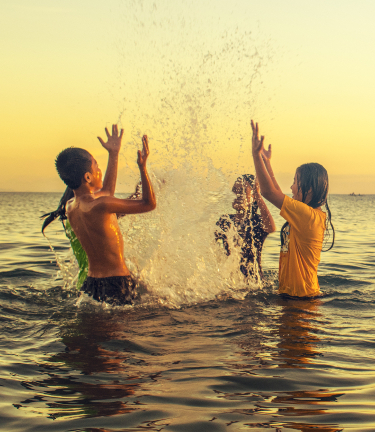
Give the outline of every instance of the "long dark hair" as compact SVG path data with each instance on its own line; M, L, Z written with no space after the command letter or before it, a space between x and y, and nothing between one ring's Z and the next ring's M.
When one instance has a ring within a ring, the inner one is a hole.
M335 239L335 232L331 217L331 212L327 201L329 186L328 174L325 168L321 165L317 163L306 163L297 168L296 173L298 187L298 191L302 191L302 201L304 203L310 191L312 195L310 201L306 204L313 208L317 208L324 205L326 210L326 227L324 237L324 245L326 245L331 237L329 227L330 226L332 230L332 242L329 248L321 251L329 251L333 247ZM281 229L280 235L282 247L283 246L285 237L285 232L289 222L286 222Z
M64 227L65 228L64 222L63 221L67 219L66 213L66 209L65 209L67 201L74 197L74 193L72 189L68 187L67 187L63 195L60 200L59 206L58 207L55 211L48 213L45 214L41 216L41 219L45 219L42 226L42 232L44 235L44 231L47 226L57 218L59 218L62 223L63 223Z

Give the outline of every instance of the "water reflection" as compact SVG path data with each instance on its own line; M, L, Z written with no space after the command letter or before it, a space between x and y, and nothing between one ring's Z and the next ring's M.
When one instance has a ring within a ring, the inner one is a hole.
M139 376L129 374L128 370L129 351L125 335L125 321L115 314L79 312L75 318L66 321L60 328L61 341L66 345L65 351L56 354L49 358L47 362L40 365L40 371L44 379L38 381L24 382L23 386L37 394L33 397L20 402L22 406L31 404L33 412L38 407L39 413L53 419L60 418L93 417L129 413L136 410L137 400L128 400L134 396L135 389L139 386Z
M279 340L278 349L275 358L281 368L302 368L311 363L314 358L321 355L319 348L320 338L319 340L316 324L322 316L319 312L320 299L310 300L280 299L278 303L281 307L281 313L277 331Z
M334 405L342 394L332 391L328 388L318 388L314 383L317 371L314 367L321 357L324 345L319 336L324 323L320 312L321 300L297 300L278 298L275 303L266 306L261 316L248 323L246 338L240 341L240 359L234 367L240 371L241 379L236 378L235 382L247 387L247 392L223 393L219 396L231 400L246 402L248 406L231 412L241 416L252 417L254 422L245 421L244 425L256 428L273 428L280 431L286 428L307 432L337 432L343 430L334 424L322 424L322 415L335 415ZM263 416L263 421L259 421Z
M314 359L323 355L320 349L319 327L322 317L319 311L321 304L321 299L307 300L301 300L281 298L278 303L281 308L277 331L279 341L277 345L278 349L275 354L274 358L279 368L305 368L314 363ZM342 396L342 393L335 393L324 388L317 391L289 391L275 396L271 402L280 406L278 411L281 416L307 417L316 416L328 413L330 404L336 402L338 397ZM304 432L316 431L327 432L337 432L343 430L327 425L321 425L298 422L290 422L287 427Z
M342 428L332 427L328 427L323 425L317 424L306 424L304 425L292 423L287 423L286 426L291 429L297 430L303 432L340 432L344 430Z

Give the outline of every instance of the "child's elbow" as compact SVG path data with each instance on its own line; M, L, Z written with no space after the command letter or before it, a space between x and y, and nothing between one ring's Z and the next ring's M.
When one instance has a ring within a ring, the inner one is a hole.
M153 199L145 203L145 212L148 212L154 210L156 207L156 199Z

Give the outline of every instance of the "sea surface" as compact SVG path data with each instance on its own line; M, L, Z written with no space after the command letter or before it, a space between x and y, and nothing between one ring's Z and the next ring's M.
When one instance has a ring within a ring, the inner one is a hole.
M77 432L158 431L194 432L233 431L301 431L306 432L375 431L375 196L329 196L336 233L335 247L323 254L318 275L324 297L313 300L283 300L277 294L279 233L271 234L264 245L263 263L266 279L262 286L242 282L236 265L225 257L214 242L215 220L230 209L230 185L219 186L219 192L197 197L184 189L189 182L168 181L167 176L158 186L158 207L154 214L126 217L121 222L128 265L139 282L140 299L134 306L110 307L80 297L75 287L77 268L60 222L56 221L46 230L47 238L40 233L42 214L57 208L60 193L0 193L0 430L5 431L73 431ZM284 222L272 208L278 230Z

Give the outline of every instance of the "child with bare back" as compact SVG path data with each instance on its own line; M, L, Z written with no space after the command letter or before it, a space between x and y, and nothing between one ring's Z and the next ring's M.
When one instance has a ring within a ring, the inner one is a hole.
M83 149L71 147L62 151L56 158L56 168L60 177L74 192L74 197L66 203L66 213L73 231L87 254L89 265L88 276L80 289L97 300L117 305L126 304L131 304L135 296L135 284L124 261L124 247L122 235L118 224L116 214L131 214L147 212L156 208L156 202L154 192L146 168L146 163L149 152L147 135L142 138L143 150L138 152L138 165L140 170L142 185L142 199L120 199L114 197L115 188L117 177L118 159L123 133L122 128L119 134L117 125L112 125L112 136L106 128L107 142L98 137L101 144L107 150L109 155L106 173L103 182L101 172L96 161L90 153Z

